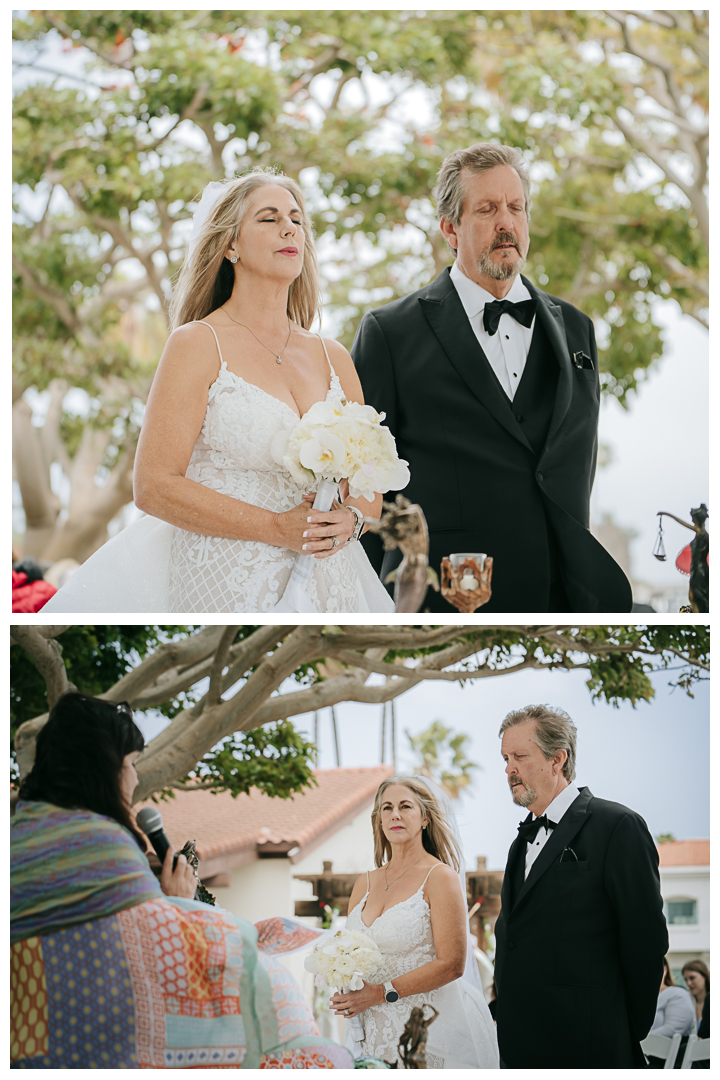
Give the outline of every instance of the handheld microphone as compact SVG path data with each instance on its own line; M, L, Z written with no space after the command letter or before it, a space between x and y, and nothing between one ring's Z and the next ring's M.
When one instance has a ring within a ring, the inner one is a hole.
M138 826L147 836L162 866L167 852L171 845L163 827L162 817L158 810L152 807L145 807L139 811L136 817L136 822ZM173 871L177 864L178 855L176 852L173 857Z

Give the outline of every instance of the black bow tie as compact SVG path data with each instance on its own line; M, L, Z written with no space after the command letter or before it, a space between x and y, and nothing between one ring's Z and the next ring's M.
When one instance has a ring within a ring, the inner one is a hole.
M497 331L501 315L507 313L524 326L530 329L536 310L536 300L532 298L516 303L505 300L497 300L485 305L483 313L483 325L489 335L493 336Z
M528 843L533 843L541 827L550 831L555 828L557 823L547 818L546 814L536 818L530 813L527 818L518 826L518 833L520 838Z

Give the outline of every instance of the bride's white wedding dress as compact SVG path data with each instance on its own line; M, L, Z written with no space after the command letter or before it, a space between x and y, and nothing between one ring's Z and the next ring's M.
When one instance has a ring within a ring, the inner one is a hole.
M437 1069L499 1069L499 1060L495 1027L481 992L461 978L434 990L402 998L395 1003L383 1003L367 1009L358 1018L364 1030L364 1041L358 1041L353 1031L357 1024L348 1024L345 1044L355 1057L368 1054L402 1066L397 1053L398 1043L413 1007L428 1003L438 1010L438 1016L428 1028L427 1067ZM383 955L382 967L373 977L373 983L384 983L436 959L429 908L423 893L425 881L413 896L386 910L368 927L361 916L369 893L369 873L368 890L347 918L346 929L366 934L374 940Z
M271 611L282 596L295 560L295 552L265 543L200 535L148 516L128 527L94 553L43 608L44 612L104 612L257 613ZM227 369L214 328L203 322L214 334L222 365L209 391L205 419L185 476L211 489L274 512L284 512L296 506L313 485L302 487L273 459L270 446L278 430L293 428L299 417L289 405ZM361 545L352 541L330 558L318 560L306 592L318 612L393 612L394 605L371 566ZM345 397L340 383L323 344L331 375L326 400Z

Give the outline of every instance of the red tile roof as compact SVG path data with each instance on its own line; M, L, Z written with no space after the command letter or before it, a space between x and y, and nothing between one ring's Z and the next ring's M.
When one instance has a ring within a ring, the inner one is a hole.
M379 782L394 771L389 764L376 767L315 770L318 785L290 799L272 798L254 788L234 799L226 792L216 795L206 791L175 793L175 799L157 804L166 832L173 846L178 849L189 839L196 839L201 872L216 873L254 860L263 854L276 853L286 855L295 847L301 850L288 857L295 863L349 822L360 812L371 805ZM143 805L155 805L148 802L135 806L136 812Z
M710 839L675 841L658 844L660 867L681 866L710 866Z

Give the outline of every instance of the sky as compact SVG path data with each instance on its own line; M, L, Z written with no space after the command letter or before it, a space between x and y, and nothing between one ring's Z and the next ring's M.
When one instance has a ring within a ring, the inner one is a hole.
M591 502L591 520L597 524L607 512L616 524L637 534L631 544L632 578L674 590L686 584L674 565L674 556L692 538L689 532L666 518L664 523L668 560L662 564L651 556L657 528L657 511L667 510L689 520L689 509L709 500L709 355L707 331L689 316L683 315L675 301L656 301L655 317L664 328L665 346L663 356L637 394L630 395L627 411L614 400L603 401L598 438L611 452L610 464L598 470ZM56 70L80 72L83 63L82 50L63 51L59 40L52 40L41 62ZM13 83L18 88L37 78L50 79L26 68L16 68ZM415 120L424 113L431 119L430 107L415 95L410 99ZM44 395L29 393L28 400L40 419L46 409ZM81 84L68 80L67 85L79 89ZM126 514L125 522L132 520L134 513ZM332 86L319 88L331 93Z
M562 707L574 720L578 730L577 785L588 786L596 796L629 806L644 818L653 836L670 833L677 839L709 838L709 781L710 775L709 682L694 688L694 699L670 685L678 673L664 671L651 676L656 695L651 702L614 708L603 703L593 704L586 686L587 672L526 670L465 684L427 680L396 699L397 771L413 772L417 762L405 733L421 733L437 718L456 733L467 733L466 756L480 767L472 772L473 780L455 807L468 868L475 866L478 854L486 856L488 869L504 869L507 852L527 812L513 804L505 776L497 731L507 712L531 704L542 703ZM345 701L335 707L339 733L341 767L364 767L380 765L381 706ZM319 713L319 769L337 767L330 709ZM311 742L314 737L314 713L292 717L294 724ZM161 730L149 717L138 719L148 739ZM297 689L289 680L280 692ZM385 762L391 761L388 733Z

